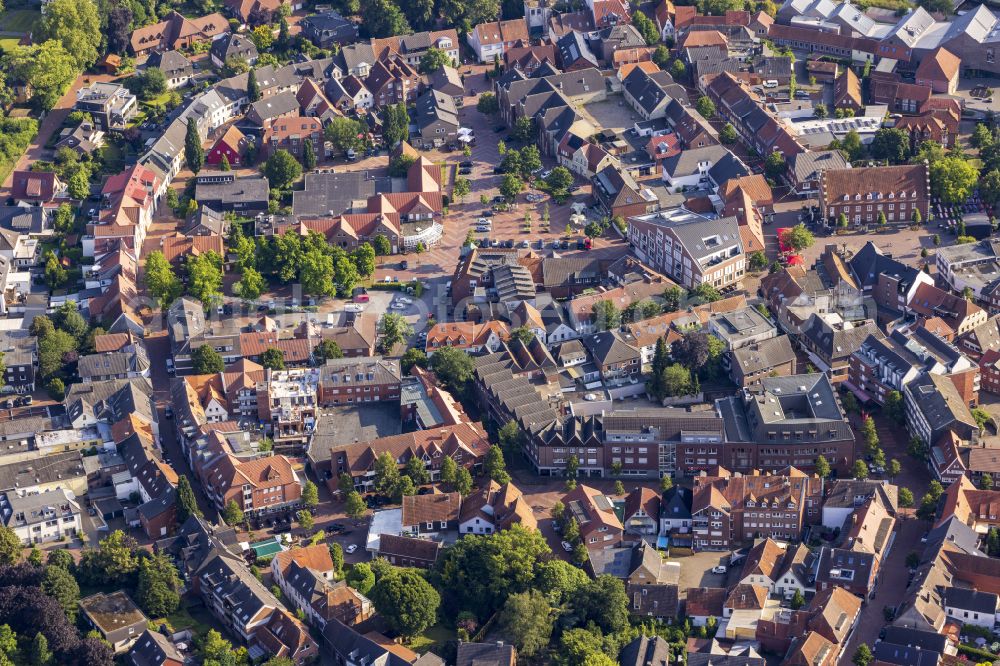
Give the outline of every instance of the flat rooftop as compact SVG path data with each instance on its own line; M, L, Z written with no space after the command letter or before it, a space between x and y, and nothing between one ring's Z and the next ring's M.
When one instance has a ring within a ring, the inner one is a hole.
M395 402L366 404L368 403L336 407L324 408L318 416L314 434L310 447L310 457L314 460L328 460L330 451L357 442L370 440L400 434L402 430L399 404Z

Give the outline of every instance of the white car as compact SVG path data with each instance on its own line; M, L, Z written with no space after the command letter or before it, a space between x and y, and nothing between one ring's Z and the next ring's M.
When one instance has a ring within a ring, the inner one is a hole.
M413 303L412 299L405 297L403 297L399 299L399 301L407 305L409 305Z
M719 565L712 568L712 573L719 574L726 574L727 572L727 567L723 565Z
M395 278L391 276L386 276L383 280L384 283L390 283L395 282Z
M562 541L561 544L562 548L567 552L572 552L573 548L572 544L567 541Z
M357 550L358 546L355 544L349 544L345 550L345 552L349 554L353 553Z

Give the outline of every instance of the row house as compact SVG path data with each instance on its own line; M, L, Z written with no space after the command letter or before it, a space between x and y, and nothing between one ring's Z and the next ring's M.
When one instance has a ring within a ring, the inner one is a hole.
M320 119L313 117L288 116L273 121L269 124L264 133L263 143L265 151L268 155L272 155L279 150L284 150L290 153L298 159L303 159L306 143L311 144L313 157L318 159L324 156L324 128Z
M414 68L418 67L421 60L430 48L435 48L444 52L454 62L460 62L459 50L460 44L457 31L453 29L437 31L428 31L375 39L371 40L371 48L376 60L391 55L397 56L407 64Z
M401 375L399 361L378 356L365 359L350 358L330 359L319 369L318 392L318 404L324 407L363 402L399 401L401 386Z
M466 40L480 63L491 63L496 59L502 59L507 51L517 45L530 42L527 21L522 19L504 20L479 24L469 31Z
M794 468L786 468L782 473L771 475L756 473L749 475L732 474L724 468L716 467L713 475L695 477L692 504L692 526L695 548L701 550L731 550L756 538L763 537L785 541L798 541L806 526L820 523L823 489L823 480L817 476L811 476Z
M706 95L715 103L719 116L733 125L745 145L755 150L759 155L768 155L774 152L780 152L788 162L797 154L804 152L803 148L782 122L773 117L764 110L761 100L745 85L729 72L722 72L714 77L705 89Z
M950 430L963 441L976 443L980 435L980 427L971 413L968 404L961 396L951 379L945 376L923 372L918 377L903 386L903 393L907 425L911 435L917 438L929 448L938 442Z
M288 458L282 455L271 456L249 460L241 460L229 453L223 453L205 462L200 475L204 491L220 511L233 501L248 516L260 515L288 510L300 506L302 485ZM211 432L208 437L215 440L219 448L228 446L218 441L223 437L217 432Z
M896 329L887 339L870 335L851 356L848 380L851 386L862 393L861 398L884 404L889 392L902 392L903 387L924 371L950 377L963 400L968 404L975 404L980 383L977 379L978 367L956 348L925 328L914 328L908 335Z
M271 568L274 581L296 609L302 611L311 625L322 629L332 618L349 626L363 622L374 615L374 607L371 601L342 581L336 581L334 565L327 546L321 543L282 551L275 555Z
M264 378L257 386L258 408L258 418L270 434L278 450L291 446L295 447L305 445L317 419L317 399L320 371L313 368L298 368L278 371L267 370Z
M171 11L159 22L139 28L132 32L130 39L130 46L137 58L153 53L192 47L197 44L211 41L230 32L230 26L225 17L218 13L190 19L175 11Z
M812 54L833 56L840 59L849 59L855 62L861 63L874 61L874 56L879 52L880 44L878 40L867 37L856 37L829 32L824 30L806 26L786 25L775 23L768 27L767 37L777 45L789 47L797 51L805 51Z

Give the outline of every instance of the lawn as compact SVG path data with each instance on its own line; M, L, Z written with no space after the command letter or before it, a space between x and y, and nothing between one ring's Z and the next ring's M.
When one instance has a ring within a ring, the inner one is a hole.
M19 9L5 12L0 18L0 31L24 33L32 31L36 23L41 19L40 11Z
M161 625L166 625L170 633L177 632L189 629L197 636L201 636L207 633L213 626L207 622L210 618L205 618L205 622L194 616L208 612L203 607L199 607L185 608L183 607L166 617L153 619L149 621L150 626L158 630Z
M454 632L446 628L441 624L436 624L428 629L421 635L413 638L407 645L411 650L421 654L432 650L439 654L441 648L450 640L454 640L455 636Z
M4 38L0 38L0 48L3 52L8 53L14 50L19 44L21 38L11 37L6 37Z

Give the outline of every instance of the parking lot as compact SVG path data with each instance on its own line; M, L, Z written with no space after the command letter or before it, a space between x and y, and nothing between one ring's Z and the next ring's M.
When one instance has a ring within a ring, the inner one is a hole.
M689 556L675 558L671 560L679 563L681 568L679 588L683 597L688 589L703 587L727 587L727 580L731 575L735 579L729 582L735 583L738 572L728 572L724 574L713 573L712 569L718 565L727 565L730 553L726 552L702 551Z

